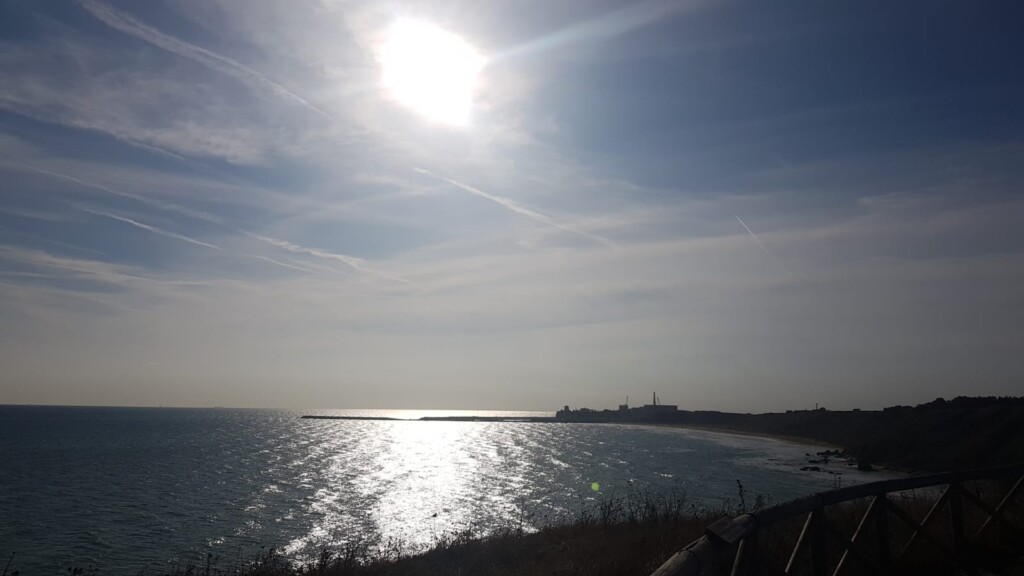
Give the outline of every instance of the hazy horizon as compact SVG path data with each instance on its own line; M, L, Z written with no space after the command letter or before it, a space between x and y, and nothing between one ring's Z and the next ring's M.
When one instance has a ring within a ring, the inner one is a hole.
M798 1L774 6L750 1L424 2L306 0L289 2L79 0L63 3L0 0L0 365L0 404L479 409L555 410L567 404L600 408L649 401L651 391L684 409L760 412L807 408L866 409L959 396L1012 396L1024 388L1024 58L1024 3Z
M601 405L593 405L571 402L548 408L496 407L461 407L427 406L413 408L396 406L385 407L379 406L272 406L246 405L211 405L195 404L191 405L101 404L51 404L29 403L0 403L0 406L25 406L67 408L144 408L167 409L215 409L238 410L278 410L299 412L306 411L311 414L334 412L386 412L390 411L401 412L476 413L492 412L499 413L554 413L567 405L573 409L586 408L598 410L606 409L615 410L621 402L629 402L630 408L652 403L650 398L636 402L630 397L613 404ZM796 406L777 410L749 411L722 409L704 409L678 405L678 409L684 411L699 411L704 410L741 413L762 413L824 409L832 411L877 410L899 405L895 404L836 407L816 403L810 406ZM935 397L913 401L902 405L915 406L928 403L938 399L952 400L954 397ZM667 400L659 397L658 404L675 404L671 399ZM962 394L957 396L977 397L981 395ZM1020 393L1006 397L1024 397Z

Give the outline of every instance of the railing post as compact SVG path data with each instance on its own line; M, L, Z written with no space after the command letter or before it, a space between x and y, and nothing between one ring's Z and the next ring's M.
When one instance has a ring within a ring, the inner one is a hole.
M825 576L827 571L826 560L826 548L824 517L824 505L811 511L810 553L811 552L812 576Z
M963 507L961 489L959 483L954 481L950 483L950 512L952 543L952 549L957 553L963 552L965 542L964 541Z
M756 572L764 570L754 558L756 531L770 527L781 521L807 513L807 519L786 565L785 574L795 572L801 552L810 546L811 574L825 576L829 559L828 532L832 532L844 551L834 572L839 575L847 557L853 555L872 573L891 573L898 559L893 553L888 511L914 531L900 555L904 554L917 539L924 538L950 559L953 565L962 565L971 543L965 536L964 499L990 515L978 530L979 535L992 523L1001 522L1007 525L1007 519L1000 514L1015 501L1019 491L1024 489L1024 463L981 470L958 471L927 476L888 480L812 495L768 508L755 515L745 514L732 519L724 518L708 527L705 535L675 554L657 569L653 576L693 576L710 571L717 573L719 557L724 551L737 550L732 569L736 576L752 570ZM876 497L862 517L854 536L850 540L827 520L826 506L871 497ZM888 494L919 488L943 485L948 486L920 522L888 498ZM980 479L999 478L1015 473L1016 482L998 505L993 507L962 487L962 483ZM947 546L939 534L928 530L929 524L941 514L943 505L949 503L952 547ZM863 528L874 524L878 562L855 546Z
M1000 513L1013 501L1017 493L1024 485L1024 474L1012 485L1003 498L995 508L995 512ZM985 531L996 519L995 517L990 515L982 524L974 536L975 540L979 539Z
M809 541L810 533L814 530L813 521L815 514L811 511L805 521L796 543L792 551L789 559L784 570L784 574L788 576L793 573L798 558L805 545L805 543Z
M757 552L757 533L754 532L740 541L731 571L731 576L742 576L750 574L750 567L756 565L756 561L755 556Z
M890 539L887 514L888 514L888 508L887 495L883 493L877 496L877 506L875 512L875 527L879 564L885 573L889 573L891 564Z

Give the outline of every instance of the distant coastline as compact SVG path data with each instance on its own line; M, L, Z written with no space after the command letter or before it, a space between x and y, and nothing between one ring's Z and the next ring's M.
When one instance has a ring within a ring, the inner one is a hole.
M675 405L660 404L655 396L651 404L631 408L624 404L615 409L564 408L552 416L428 416L417 421L564 423L607 423L667 426L771 437L789 441L836 447L866 470L879 466L908 471L940 471L1024 462L1024 397L958 397L948 401L942 398L915 406L894 406L879 410L832 411L825 408L758 414L681 410ZM352 416L307 415L302 418L337 420L401 420L396 418Z

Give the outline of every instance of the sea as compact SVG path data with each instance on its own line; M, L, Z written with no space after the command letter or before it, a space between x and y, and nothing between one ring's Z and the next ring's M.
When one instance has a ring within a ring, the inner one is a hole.
M270 548L299 562L310 560L321 545L360 542L389 542L407 551L422 550L445 536L468 530L480 535L516 527L529 531L591 513L607 499L634 497L683 499L694 508L730 508L760 500L777 503L818 491L890 477L883 472L864 473L836 459L818 471L801 470L826 447L767 438L679 428L620 424L414 421L422 416L545 416L551 413L360 410L315 411L212 409L0 406L0 569L27 575L67 573L70 566L114 574L134 574L171 569L211 557L223 565ZM302 420L303 414L387 417L399 420Z

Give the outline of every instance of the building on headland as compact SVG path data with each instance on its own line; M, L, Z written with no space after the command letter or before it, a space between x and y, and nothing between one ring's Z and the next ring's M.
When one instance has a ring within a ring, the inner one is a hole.
M678 406L670 404L661 404L655 392L652 396L652 403L637 407L630 408L628 404L628 396L625 404L620 404L617 410L606 409L602 410L596 410L588 408L581 408L574 410L567 405L561 410L556 411L555 420L583 422L619 422L642 421L654 419L678 412Z
M633 410L640 414L659 414L677 412L679 407L676 405L672 405L660 404L656 393L652 393L652 403L650 404L635 408Z

